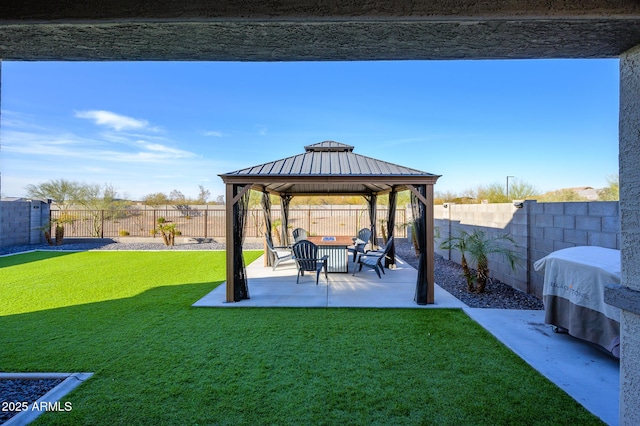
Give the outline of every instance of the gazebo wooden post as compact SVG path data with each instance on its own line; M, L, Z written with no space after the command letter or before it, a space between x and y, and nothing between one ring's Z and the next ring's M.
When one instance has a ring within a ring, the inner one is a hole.
M234 195L233 190L234 184L226 183L226 222L225 220L226 227L226 302L234 302L234 246L235 248L234 241L235 236L234 229L234 224L237 219L234 214Z
M434 289L435 284L434 241L434 212L433 205L434 197L433 184L423 184L425 195L423 196L415 185L408 185L408 188L424 206L424 215L421 215L424 221L421 225L423 227L425 239L425 246L424 248L426 260L423 265L424 277L427 283L426 304L435 304ZM420 270L418 276L420 278Z
M426 257L427 269L427 280L428 284L427 295L427 304L435 304L434 290L435 284L434 241L434 192L432 183L425 185L426 192L425 221L424 227L426 234L426 247L427 253Z

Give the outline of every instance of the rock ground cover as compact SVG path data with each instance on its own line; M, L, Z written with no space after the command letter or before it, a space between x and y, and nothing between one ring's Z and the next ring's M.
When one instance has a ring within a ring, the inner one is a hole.
M54 387L61 383L64 379L4 379L0 381L0 401L3 405L0 411L0 423L4 423L19 412L29 408L32 404ZM23 403L28 403L29 407L25 407Z
M445 259L441 256L436 254L434 259L435 265L435 283L472 308L512 309L527 310L544 310L543 302L533 295L527 294L497 280L490 280L483 294L469 293L462 271L462 267L456 263ZM403 243L396 245L396 254L417 269L418 260L412 245Z

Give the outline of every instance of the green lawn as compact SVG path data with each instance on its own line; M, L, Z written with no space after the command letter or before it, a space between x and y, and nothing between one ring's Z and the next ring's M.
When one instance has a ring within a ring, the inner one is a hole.
M458 309L333 309L191 308L191 304L224 281L224 252L172 252L130 252L36 253L0 258L0 367L4 371L95 372L94 376L65 398L74 406L72 412L46 413L35 423L69 425L202 424L353 424L412 425L416 424L461 425L601 424L598 420L551 382L541 376ZM259 256L260 252L245 253L248 262Z

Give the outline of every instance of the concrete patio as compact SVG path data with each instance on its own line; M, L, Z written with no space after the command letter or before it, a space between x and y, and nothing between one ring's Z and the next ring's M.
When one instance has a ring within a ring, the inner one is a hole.
M396 270L389 270L379 279L373 270L366 268L352 276L353 264L349 265L349 274L330 273L327 281L322 274L316 287L314 275L306 275L300 278L300 284L296 284L296 267L293 261L282 262L274 272L271 267L264 267L264 261L261 257L246 267L247 271L250 299L235 303L225 303L225 283L219 286L192 306L197 307L239 308L246 307L391 308L431 309L444 308L459 308L534 368L570 395L587 409L609 425L617 425L619 416L619 362L593 346L565 334L553 333L550 326L544 324L544 311L470 308L445 290L435 285L435 305L419 306L413 301L417 271L398 257Z

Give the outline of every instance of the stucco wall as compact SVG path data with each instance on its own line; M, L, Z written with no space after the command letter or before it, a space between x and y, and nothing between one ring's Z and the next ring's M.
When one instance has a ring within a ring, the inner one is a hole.
M538 203L534 201L525 201L521 209L512 204L487 204L434 206L436 233L435 249L437 253L450 260L460 262L460 256L458 252L440 249L440 243L452 235L457 235L460 228L470 232L477 226L491 236L507 234L515 240L517 245L515 251L522 261L516 271L512 271L509 265L499 256L490 256L490 267L492 277L508 284L519 290L541 297L544 278L542 273L534 271L533 263L551 252L564 248L582 245L598 246L620 250L620 219L618 202L588 202Z
M640 46L621 56L620 67L620 146L620 202L622 237L622 287L627 290L623 294L628 304L621 312L621 351L620 374L621 379L620 412L621 425L640 425L640 341L640 257L640 176L640 122L638 118L640 114Z

